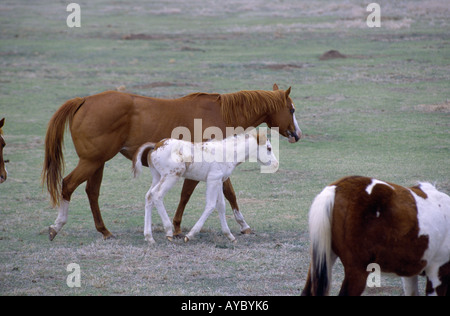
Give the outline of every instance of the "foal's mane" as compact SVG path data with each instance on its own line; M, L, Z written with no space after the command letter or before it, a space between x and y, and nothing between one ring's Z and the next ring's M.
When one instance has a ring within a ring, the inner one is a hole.
M243 91L232 93L219 95L218 101L221 105L221 111L222 117L227 124L231 124L237 121L241 116L248 120L253 116L263 113L272 113L281 110L285 105L285 96L284 91L279 90L275 91L253 90L255 91Z

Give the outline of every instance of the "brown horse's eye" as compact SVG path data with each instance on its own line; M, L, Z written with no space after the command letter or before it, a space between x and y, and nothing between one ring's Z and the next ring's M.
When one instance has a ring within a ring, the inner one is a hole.
M291 110L290 108L290 113L293 114L294 114L295 110L293 107Z

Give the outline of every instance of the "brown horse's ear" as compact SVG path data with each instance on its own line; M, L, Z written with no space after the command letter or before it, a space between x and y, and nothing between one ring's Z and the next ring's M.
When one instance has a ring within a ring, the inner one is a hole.
M0 119L0 127L1 129L4 125L5 119L4 117L1 121Z
M286 99L288 98L291 91L291 87L290 87L285 91L285 95Z
M273 86L273 91L275 91L279 90L279 88L277 84L275 82Z

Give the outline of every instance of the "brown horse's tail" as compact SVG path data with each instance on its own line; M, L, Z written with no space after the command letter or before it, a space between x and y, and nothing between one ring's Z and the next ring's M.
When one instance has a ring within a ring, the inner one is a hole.
M332 235L331 224L332 220L335 196L335 186L327 186L315 199L311 206L309 216L309 223L311 248L312 256L309 276L311 284L311 295L318 296L328 295L331 282L331 271L333 263L331 258L332 256Z
M45 157L42 175L42 185L46 185L51 199L52 207L59 206L61 198L62 183L62 179L64 171L64 159L63 155L64 139L64 135L67 124L71 125L74 115L80 107L86 100L83 98L76 98L69 100L58 109L49 122L45 142Z

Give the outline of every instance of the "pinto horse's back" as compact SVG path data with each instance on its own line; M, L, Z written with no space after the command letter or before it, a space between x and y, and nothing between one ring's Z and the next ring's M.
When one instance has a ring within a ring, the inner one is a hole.
M415 275L425 266L421 259L428 245L428 237L419 235L419 225L417 215L417 209L414 198L409 190L401 186L367 177L350 177L339 180L336 184L336 198L333 221L333 243L335 247L336 254L340 257L342 262L351 265L359 261L361 266L366 266L371 263L378 263L385 272L395 273L399 275Z
M401 186L367 177L353 176L341 179L331 184L318 195L311 206L310 214L310 231L313 257L303 295L314 295L327 294L328 290L325 286L323 291L316 290L314 278L323 274L314 265L314 249L318 246L313 242L322 236L329 236L329 242L332 246L325 260L328 271L327 280L331 279L331 266L334 262L333 258L339 257L345 269L345 277L341 288L340 295L360 295L364 290L368 273L367 266L372 263L378 264L383 272L394 273L400 276L408 277L418 275L426 268L427 260L422 259L430 245L431 234L426 234L421 230L425 227L419 225L420 216L427 197L420 187L408 189ZM321 200L332 200L325 203L316 203ZM315 218L324 218L328 220L311 220ZM326 195L330 189L333 194Z

